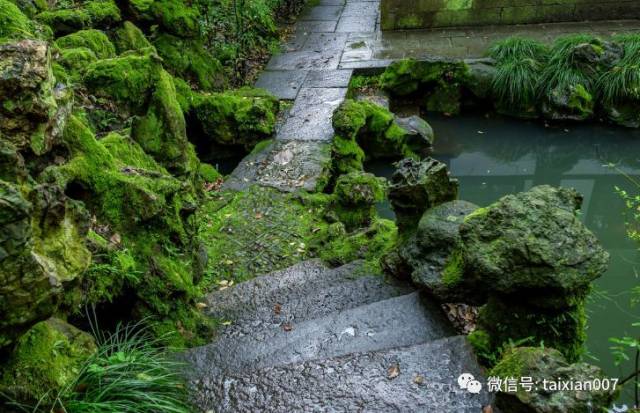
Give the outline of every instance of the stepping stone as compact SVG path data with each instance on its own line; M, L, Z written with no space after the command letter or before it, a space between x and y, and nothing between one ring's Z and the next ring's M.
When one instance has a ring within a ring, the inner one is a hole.
M293 100L295 99L307 75L307 71L263 71L255 84L255 87L265 89L280 99Z
M222 338L212 344L190 350L184 355L195 372L228 371L239 371L334 357L357 352L367 352L417 344L453 335L452 328L437 305L416 292L411 294L392 298L295 324L289 324L252 332L250 336Z
M330 21L334 20L337 21L340 17L341 13L344 7L340 5L320 5L315 7L309 8L303 12L299 18L299 21Z
M480 413L484 407L492 402L492 397L486 390L486 380L465 338L458 336L418 345L375 352L365 352L321 360L261 369L257 371L246 373L231 371L224 376L208 375L194 382L196 404L204 411L211 410L215 412L247 412L251 411L272 412L431 412ZM457 378L461 373L469 373L484 385L480 394L472 394L458 387Z
M325 181L328 175L331 161L331 146L328 142L310 141L275 141L262 151L245 157L223 184L223 188L227 189L242 190L256 184L290 192L301 189L309 191L315 191L319 183Z
M310 71L307 76L303 84L303 87L321 88L347 88L349 84L353 71L351 70L324 70L320 71Z
M347 88L303 88L299 94L290 113L290 115L277 135L277 140L311 140L330 141L333 137L332 117L334 111L346 97Z

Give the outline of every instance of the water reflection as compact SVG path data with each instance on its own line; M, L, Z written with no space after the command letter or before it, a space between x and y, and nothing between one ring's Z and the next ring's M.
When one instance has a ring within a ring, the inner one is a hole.
M608 292L610 299L594 294L589 305L590 316L588 346L591 353L611 376L627 375L632 367L616 368L610 355L608 337L633 333L629 325L639 319L638 309L629 307L629 296L624 293L638 284L634 269L640 269L640 257L636 245L625 237L624 204L616 194L613 187L617 186L632 192L637 191L618 171L605 165L612 163L630 176L640 176L640 131L605 127L598 125L571 125L559 127L547 127L539 122L526 122L498 117L487 117L479 115L466 115L453 118L431 115L427 117L437 135L434 157L448 164L451 174L460 180L460 198L482 205L488 205L504 195L527 190L535 185L546 184L575 188L585 196L580 218L595 233L612 256L609 270L597 283L597 290ZM393 170L392 165L380 163L367 166L373 173L389 177ZM394 217L388 205L381 205L380 213L388 217Z

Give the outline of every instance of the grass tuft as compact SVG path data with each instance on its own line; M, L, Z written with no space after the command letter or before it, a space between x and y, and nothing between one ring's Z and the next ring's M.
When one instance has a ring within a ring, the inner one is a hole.
M622 45L623 49L623 57L616 65L601 75L597 82L597 87L600 93L602 101L608 104L612 104L619 103L627 99L631 99L635 100L640 99L640 34L627 34L616 36L612 39Z
M504 106L510 106L514 105L520 108L526 108L535 104L538 81L546 59L547 49L543 44L530 39L515 37L511 37L493 44L488 53L496 62L496 74L492 81L492 90L499 103Z
M114 333L107 334L99 331L94 331L98 347L97 352L85 362L77 377L57 395L54 407L38 405L34 407L19 406L24 412L39 413L189 413L194 412L188 401L185 386L180 373L183 369L181 364L171 359L166 349L161 346L160 339L154 339L147 328L139 324L125 326L119 325Z

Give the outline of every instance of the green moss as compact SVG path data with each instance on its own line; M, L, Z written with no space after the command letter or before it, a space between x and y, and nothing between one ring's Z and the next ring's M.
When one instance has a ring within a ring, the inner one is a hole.
M199 32L198 18L200 17L196 7L191 7L181 0L155 0L150 5L149 10L153 15L165 32L184 38L197 36Z
M186 124L182 110L178 101L173 79L166 71L160 70L154 83L154 90L145 116L136 118L132 125L132 136L147 153L151 155L171 172L182 175L197 171L198 162L195 151L186 136Z
M201 179L207 182L212 183L217 181L223 177L212 165L205 163L200 163L198 172Z
M129 54L117 58L100 60L90 65L87 69L85 77L85 83L96 95L112 98L120 103L125 104L136 110L144 108L149 98L151 89L160 64L155 61L151 55L145 54L141 55Z
M325 261L334 266L344 265L355 260L365 260L364 269L366 273L371 274L381 273L381 259L395 246L397 239L397 228L393 222L385 219L375 219L369 227L347 234L342 223L333 224L325 229L322 235L325 237L319 249L319 255Z
M338 135L334 137L332 144L332 171L334 176L339 176L351 172L363 170L363 164L365 157L365 153L355 141L351 139L346 139Z
M33 38L35 35L35 27L31 20L13 3L8 0L0 0L0 42L9 39L14 39Z
M86 48L92 51L98 59L105 59L115 57L115 48L104 32L93 29L82 30L66 36L64 36L56 40L55 45L60 48L63 49Z
M353 172L339 176L334 189L334 194L336 205L335 211L349 232L359 228L368 227L375 217L375 204L384 198L384 184L382 180L372 174L361 172Z
M393 94L402 96L420 92L426 94L427 109L447 113L458 113L463 85L468 83L470 78L468 66L463 62L433 61L418 61L411 59L406 59L395 62L389 66L381 76L380 81L382 87Z
M259 141L270 138L274 132L279 104L277 99L257 89L241 89L236 91L206 95L198 95L194 97L192 109L203 132L211 141L219 145L242 145L248 150L252 149Z
M121 16L119 8L113 0L95 0L84 3L84 8L89 15L92 27L108 28L121 21Z
M57 36L66 34L89 27L91 23L91 19L89 15L85 10L65 9L59 10L48 10L38 14L35 19L49 26Z
M342 173L360 169L362 158L361 153L366 154L367 158L371 159L413 157L418 157L414 151L422 151L431 144L427 142L410 142L409 134L394 121L394 116L388 109L368 101L355 101L348 98L333 114L333 127L337 134L334 144L334 171Z
M313 198L300 197L294 194L285 194L273 189L258 187L252 187L240 193L229 191L210 194L210 198L197 212L200 238L207 247L208 257L207 279L209 283L216 283L223 280L239 282L286 267L316 255L311 246L318 233L328 225L322 218L331 198L320 194Z
M59 63L64 69L64 74L56 73L56 79L62 80L64 79L69 80L80 81L85 72L86 68L97 60L95 53L90 49L83 47L78 48L64 49L60 51Z
M56 394L75 379L79 372L83 362L95 352L96 347L91 336L60 320L52 318L34 325L28 332L19 339L9 359L3 366L0 387L3 393L19 401L32 403L40 401L44 403L51 402ZM45 390L49 392L44 401L40 399Z
M464 260L462 251L458 249L455 249L448 258L442 271L442 281L447 287L453 286L461 282L464 274Z
M220 63L205 47L201 40L197 39L186 39L168 34L162 34L154 40L154 44L163 60L166 67L171 73L187 80L201 90L210 91L222 89L226 86L223 69Z
M122 26L117 29L114 34L115 40L115 46L119 54L127 51L140 51L146 49L152 49L153 45L149 42L142 31L130 21L125 21Z

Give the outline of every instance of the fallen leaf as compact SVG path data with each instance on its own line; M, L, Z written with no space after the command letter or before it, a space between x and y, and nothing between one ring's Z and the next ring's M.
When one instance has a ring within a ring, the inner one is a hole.
M278 315L281 313L281 304L277 303L274 306L274 312L277 316Z
M221 324L224 326L228 326L232 324L232 322L227 320L228 321L223 321Z
M482 413L493 413L493 409L491 405L486 405L488 406L483 407Z
M255 215L255 218L258 219L258 220L263 218L263 214L261 212L257 212Z
M416 375L413 380L414 383L417 384L423 384L425 379L424 380L424 376L420 375Z
M110 242L115 245L119 245L121 242L121 237L118 233L114 233L110 238Z
M208 307L206 303L201 302L197 302L195 306L199 309L203 309Z
M399 376L400 372L400 369L398 364L393 364L395 365L390 366L387 371L387 378L391 380L392 380Z
M293 326L289 323L286 323L282 325L284 331L289 332L293 330Z

